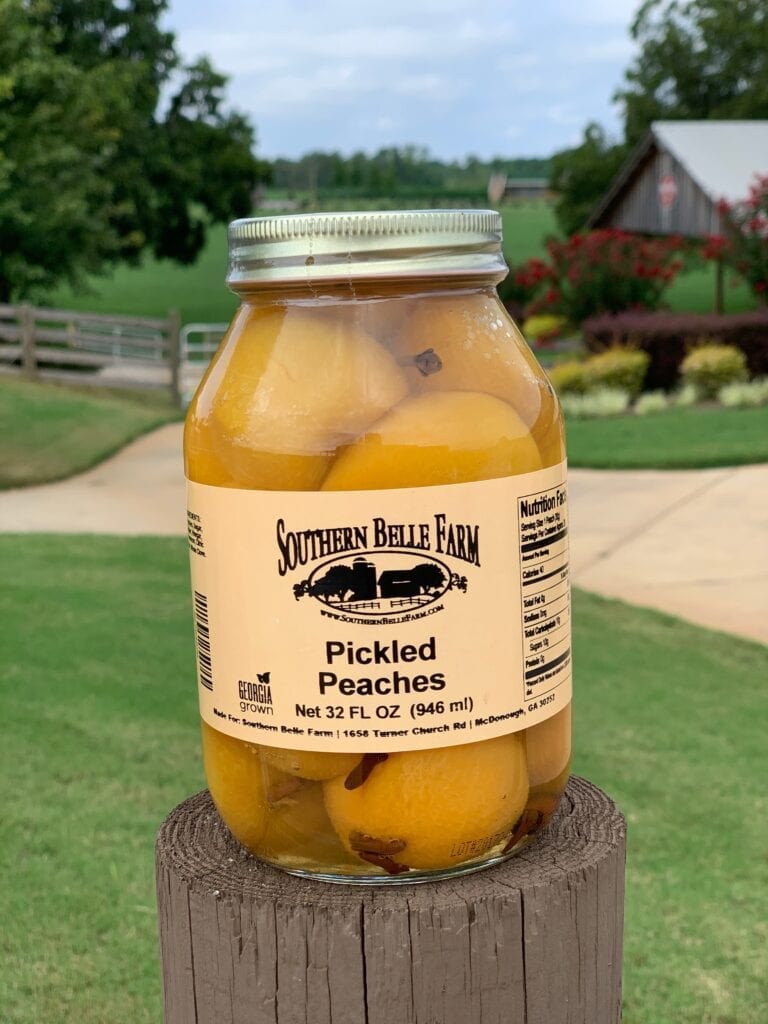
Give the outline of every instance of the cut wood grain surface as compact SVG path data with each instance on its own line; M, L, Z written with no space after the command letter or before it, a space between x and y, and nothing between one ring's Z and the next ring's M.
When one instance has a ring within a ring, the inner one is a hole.
M218 817L206 791L178 806L165 821L157 837L157 887L166 1024L617 1024L620 1018L625 838L625 821L614 803L600 790L580 778L572 778L558 814L534 844L504 863L477 873L431 883L366 886L332 884L291 876L260 862L242 850Z

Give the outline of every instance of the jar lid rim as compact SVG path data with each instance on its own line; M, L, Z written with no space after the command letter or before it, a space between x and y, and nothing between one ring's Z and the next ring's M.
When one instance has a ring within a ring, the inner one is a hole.
M229 224L229 270L226 282L234 289L249 284L388 277L478 276L500 278L508 272L501 250L501 216L497 211L468 209L434 210L413 210L331 212L243 218Z

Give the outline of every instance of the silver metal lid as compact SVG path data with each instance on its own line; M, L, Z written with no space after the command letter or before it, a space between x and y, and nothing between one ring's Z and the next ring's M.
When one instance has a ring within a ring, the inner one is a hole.
M501 216L492 210L416 210L410 211L343 212L249 218L233 221L229 227L229 268L226 283L235 290L251 285L387 278L481 277L499 281L508 273L501 246Z

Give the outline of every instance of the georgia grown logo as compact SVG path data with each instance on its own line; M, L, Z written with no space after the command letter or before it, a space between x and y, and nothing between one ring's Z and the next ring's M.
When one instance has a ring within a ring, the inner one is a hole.
M346 621L352 616L359 622L401 622L435 613L443 609L442 598L450 591L467 592L468 578L451 567L450 562L456 560L480 567L479 528L476 524L451 523L444 514L436 514L428 523L390 523L380 517L373 517L369 524L290 530L283 519L277 519L278 574L282 577L290 575L295 599L313 598L322 605L322 614Z

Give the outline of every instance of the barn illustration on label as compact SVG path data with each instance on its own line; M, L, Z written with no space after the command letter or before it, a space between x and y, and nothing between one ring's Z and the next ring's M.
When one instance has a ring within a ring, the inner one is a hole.
M450 590L467 592L467 578L454 572L442 561L421 553L417 556L409 552L378 552L334 559L317 567L311 575L293 586L294 597L299 600L307 595L332 608L367 615L385 615L420 608L435 602Z

